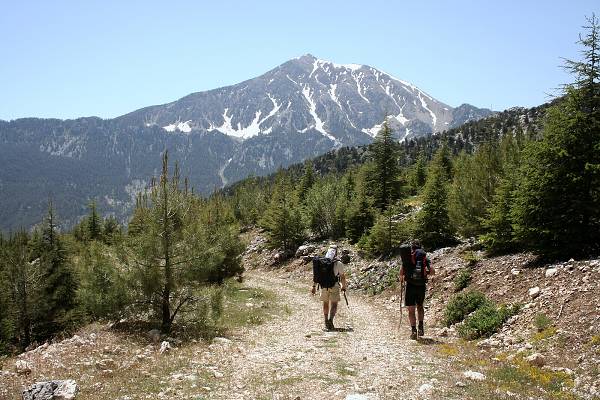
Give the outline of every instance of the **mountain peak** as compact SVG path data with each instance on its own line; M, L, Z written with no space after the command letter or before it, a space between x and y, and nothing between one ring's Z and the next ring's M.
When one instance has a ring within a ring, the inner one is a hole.
M366 65L350 63L351 64L340 64L330 61L318 58L309 53L303 55L290 61L298 61L305 66L311 65L314 72L318 68L326 68L343 69L348 70L355 71L364 67L368 67Z
M360 64L337 64L308 53L288 61L258 77L238 84L208 92L197 93L168 104L143 109L124 116L130 125L159 126L165 133L191 135L218 132L241 141L268 136L279 137L291 133L302 137L316 135L317 141L324 141L318 146L333 147L369 143L379 131L385 116L389 117L398 138L402 140L448 129L466 120L478 119L481 114L474 110L461 108L455 112L453 108L435 99L409 82L403 81L375 68Z
M307 53L299 57L297 57L294 59L301 60L314 60L318 58L309 53Z

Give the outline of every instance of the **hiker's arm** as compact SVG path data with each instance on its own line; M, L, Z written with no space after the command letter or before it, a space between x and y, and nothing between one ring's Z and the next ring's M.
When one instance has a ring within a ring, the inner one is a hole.
M347 282L345 273L342 273L340 276L340 280L342 285L341 286L341 290L345 291L347 288Z
M404 282L404 268L402 265L399 272L399 282Z
M431 275L435 275L435 269L431 264L431 262L427 257L426 260L428 268L428 274Z

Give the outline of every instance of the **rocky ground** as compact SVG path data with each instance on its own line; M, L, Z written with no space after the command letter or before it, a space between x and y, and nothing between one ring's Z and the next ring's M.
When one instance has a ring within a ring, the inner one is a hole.
M362 259L351 245L340 243L352 256L347 268L350 277L349 308L342 303L336 323L340 329L334 332L323 332L319 298L310 296L311 254L324 253L327 243L309 243L290 259L266 248L264 239L256 232L250 232L250 246L244 255L246 272L243 286L238 286L228 306L245 320L212 340L181 341L153 332L129 332L110 325L90 325L65 341L45 345L16 357L3 360L0 372L0 399L19 399L23 390L36 382L54 379L75 381L78 387L77 399L337 399L598 399L600 342L599 329L600 291L599 286L600 260L574 261L549 265L542 265L529 253L485 259L467 243L430 254L439 274L430 284L427 303L426 336L418 342L409 340L405 309L402 320L398 291L394 286L397 276L398 260L370 261ZM507 322L500 332L485 340L465 341L457 337L455 327L443 327L442 320L444 306L454 293L456 274L465 267L471 268L472 278L466 290L480 290L497 303L521 303L521 311ZM537 329L534 319L542 313L551 322L541 330Z
M429 348L451 361L451 367L445 367L446 371L460 377L465 368L476 367L490 375L476 390L474 384L464 393L493 392L495 398L600 398L600 259L547 263L542 262L534 254L524 253L487 258L470 240L455 247L437 250L429 255L438 273L429 283L426 306L426 324L435 344ZM450 298L456 294L456 277L463 269L470 269L471 279L464 291L479 291L498 304L519 304L520 312L509 319L499 332L484 340L466 342L458 337L455 326L446 327L443 322L444 310ZM367 260L362 258L359 251L347 243L338 243L340 247L350 251L352 262L347 266L351 290L368 295L372 301L388 310L387 316L398 315L400 307L399 287L397 283L400 260ZM296 279L307 279L311 272L310 256L325 253L328 243L306 243L289 262L278 262L284 255L265 249L265 239L255 234L245 256L247 265L264 270L283 270ZM546 324L536 323L539 318Z

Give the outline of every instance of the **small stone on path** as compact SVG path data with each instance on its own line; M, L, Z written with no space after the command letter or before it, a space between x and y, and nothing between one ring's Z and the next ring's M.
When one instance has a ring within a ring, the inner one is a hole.
M474 381L482 381L486 379L485 375L479 372L469 370L464 372L463 375L467 378Z
M370 400L370 398L368 396L360 394L351 394L346 396L345 400Z
M532 365L539 367L541 367L545 365L545 358L542 354L538 353L535 353L531 355L527 357L526 356L526 361Z
M162 354L172 349L172 347L168 341L163 341L159 350L159 353Z
M429 384L430 383L425 383L420 386L418 390L419 394L424 395L426 395L431 394L434 388L433 385Z
M534 299L538 297L540 293L540 288L536 286L529 289L528 293L531 298Z

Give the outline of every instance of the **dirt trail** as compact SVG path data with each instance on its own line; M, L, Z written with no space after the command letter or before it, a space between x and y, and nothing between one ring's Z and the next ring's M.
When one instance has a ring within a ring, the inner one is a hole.
M269 321L242 334L227 347L235 347L211 355L220 358L218 364L225 374L218 384L207 393L207 398L230 399L392 399L432 397L431 390L440 385L444 378L440 362L428 354L427 344L414 342L407 338L406 316L400 332L397 321L390 320L390 310L384 310L360 296L349 293L350 311L342 301L336 323L341 328L353 327L352 331L324 332L322 328L321 304L316 296L311 298L308 285L286 280L282 278L255 271L248 274L247 285L269 290L276 292L279 301L287 305L287 315Z

